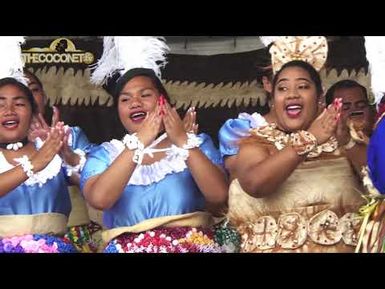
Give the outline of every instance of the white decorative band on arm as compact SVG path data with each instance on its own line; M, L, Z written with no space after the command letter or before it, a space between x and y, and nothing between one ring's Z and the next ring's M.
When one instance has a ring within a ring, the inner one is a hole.
M186 150L187 150L199 147L201 145L202 141L199 137L192 133L187 133L187 142L182 148Z
M134 163L137 163L139 165L142 163L144 154L144 150L137 149L134 151L134 155L132 159Z
M72 166L66 163L64 165L67 171L67 176L71 176L75 173L80 173L82 170L85 164L86 160L86 155L84 151L80 149L75 149L74 152L76 154L79 156L79 162L76 166Z
M187 149L181 148L177 146L173 145L172 144L172 148L174 152L177 156L180 156L185 162L188 159L189 155L189 150Z
M175 146L174 149L177 154L184 160L187 160L189 156L189 150L194 148L198 148L201 145L202 141L199 137L192 133L187 133L187 142L182 148L180 147Z
M301 130L295 133L291 133L288 141L289 143L294 149L299 156L305 155L313 151L317 146L317 140L315 136L309 132L307 131Z
M34 168L31 162L28 157L28 156L25 155L20 158L15 159L21 166L23 170L29 178L33 178L34 176L33 168Z
M138 137L134 134L130 135L131 134L126 134L123 139L122 141L125 146L130 150L141 149L139 150L144 150L144 146L140 141Z
M131 134L126 134L123 139L122 141L125 146L126 146L128 150L135 150L134 153L134 155L132 159L133 161L134 162L140 165L142 163L144 154L144 146L143 144L135 134L129 135Z

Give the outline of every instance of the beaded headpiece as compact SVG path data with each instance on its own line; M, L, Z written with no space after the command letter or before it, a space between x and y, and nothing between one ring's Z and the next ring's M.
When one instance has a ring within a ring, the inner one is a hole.
M307 62L313 66L319 72L326 62L328 50L327 39L322 36L284 36L276 38L269 51L271 55L272 59L272 65L274 74L281 69L282 66L286 63L295 60L299 60Z

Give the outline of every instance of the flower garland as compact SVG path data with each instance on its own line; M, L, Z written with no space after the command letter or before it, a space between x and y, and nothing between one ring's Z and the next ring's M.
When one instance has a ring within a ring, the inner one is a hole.
M32 234L34 235L26 235L0 239L0 253L76 253L76 249L72 245L72 244L61 238L56 236L50 235Z
M73 244L77 251L81 253L96 253L99 246L101 242L101 239L96 241L93 235L97 232L102 230L102 228L98 223L92 222L86 225L70 227L68 231L64 237L65 240Z
M159 228L141 233L126 233L111 241L104 250L105 253L220 253L224 251L221 248L214 240L214 235L212 231L208 229L185 227L179 227L177 228Z

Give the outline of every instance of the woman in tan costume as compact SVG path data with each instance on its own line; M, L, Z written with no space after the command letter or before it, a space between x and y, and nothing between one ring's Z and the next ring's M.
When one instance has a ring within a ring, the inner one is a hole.
M350 158L346 152L349 148L338 145L339 133L338 127L341 109L341 102L337 100L320 114L317 112L318 102L323 93L320 77L315 68L319 64L314 57L311 65L305 61L295 60L286 63L279 58L282 47L279 42L271 50L273 57L273 66L276 72L273 82L273 102L274 120L266 118L268 125L252 129L249 136L241 141L229 193L229 204L228 219L241 235L241 252L353 252L357 241L361 218L355 213L363 202L360 192L362 188L354 168L364 165L365 146ZM323 46L321 37L318 45Z

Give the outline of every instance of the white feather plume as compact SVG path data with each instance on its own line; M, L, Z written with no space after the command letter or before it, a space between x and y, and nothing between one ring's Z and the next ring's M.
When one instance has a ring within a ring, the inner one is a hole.
M371 75L371 89L375 98L375 103L378 105L382 98L385 93L385 37L381 36L365 36L365 41L366 57L369 63L369 67Z
M24 84L27 85L27 80L24 75L23 70L24 65L21 52L21 45L25 40L23 36L0 36L0 78L11 77L15 78L15 79Z
M261 41L264 45L266 47L271 43L275 41L280 37L278 36L261 36L260 39Z
M104 84L117 70L122 75L129 70L135 68L146 68L154 70L157 76L161 79L161 71L160 69L166 65L166 55L170 50L163 37L139 36L126 36L122 37L104 37L103 54L102 56L96 65L96 68L93 72L91 78L91 82L97 85Z

